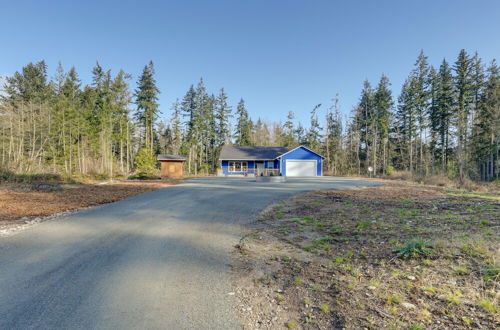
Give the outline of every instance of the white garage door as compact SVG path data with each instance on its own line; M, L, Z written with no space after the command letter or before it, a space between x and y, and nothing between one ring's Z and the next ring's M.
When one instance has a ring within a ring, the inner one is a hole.
M316 176L316 161L312 160L286 160L286 176Z

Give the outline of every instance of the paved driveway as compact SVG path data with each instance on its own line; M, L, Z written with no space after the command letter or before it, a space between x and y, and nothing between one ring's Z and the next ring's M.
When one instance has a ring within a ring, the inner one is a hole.
M61 219L42 223L14 236L0 239L0 329L233 329L238 327L231 307L237 299L227 293L231 290L229 278L229 253L239 238L239 225L252 219L252 215L276 199L282 199L302 191L372 185L375 183L348 179L325 178L291 179L285 184L257 183L249 179L227 178L202 178L114 203L86 210Z

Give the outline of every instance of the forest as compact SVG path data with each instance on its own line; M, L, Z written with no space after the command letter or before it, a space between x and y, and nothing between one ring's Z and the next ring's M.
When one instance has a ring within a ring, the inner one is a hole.
M161 153L186 155L186 172L191 175L215 174L218 164L218 154L223 144L275 146L305 146L325 156L325 173L333 175L367 175L369 167L375 176L389 176L400 170L413 175L440 174L459 181L499 178L498 162L500 149L500 71L495 60L487 64L477 55L461 50L453 63L443 59L439 67L432 66L422 50L396 98L392 93L390 79L383 74L375 85L364 80L358 102L347 116L340 111L338 95L329 105L317 104L304 111L310 112L310 123L306 126L296 122L294 112L289 112L282 122L271 122L257 118L252 118L243 98L235 105L230 105L224 87L215 93L208 92L203 79L193 85L165 112L158 102L159 96L153 61L146 64L135 86L131 87L132 76L123 70L114 73L96 64L92 71L92 83L83 85L74 66L67 71L59 64L53 78L49 78L48 69L44 61L29 63L11 76L4 77L4 85L0 92L0 170L3 176L10 174L54 173L66 177L84 176L113 178L135 175L154 175L157 169L156 155Z

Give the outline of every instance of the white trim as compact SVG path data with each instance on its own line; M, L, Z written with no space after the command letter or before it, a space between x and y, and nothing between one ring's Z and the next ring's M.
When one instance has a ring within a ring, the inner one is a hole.
M320 176L318 174L317 168L318 170L318 161L314 159L288 159L286 160L285 161L285 168L286 166L285 176L289 176L288 173L288 168L287 163L288 161L293 162L314 162L314 177Z
M292 152L300 148L303 148L319 156L324 159L325 157L316 152L315 152L308 148L304 146L299 146L282 154L275 158L279 158L282 157L287 154Z

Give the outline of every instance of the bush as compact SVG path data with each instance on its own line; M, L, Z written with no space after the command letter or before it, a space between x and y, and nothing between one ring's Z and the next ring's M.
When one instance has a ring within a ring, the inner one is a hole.
M394 167L390 165L388 165L385 170L386 175L389 176L393 176L395 172L394 169Z
M156 169L157 162L154 154L146 148L141 148L135 158L134 162L136 173L135 177L142 178L151 177L157 175L157 167Z
M398 253L401 257L408 258L416 257L421 256L427 256L433 253L431 246L427 242L420 238L414 238L407 241L401 246L394 249L394 251Z

